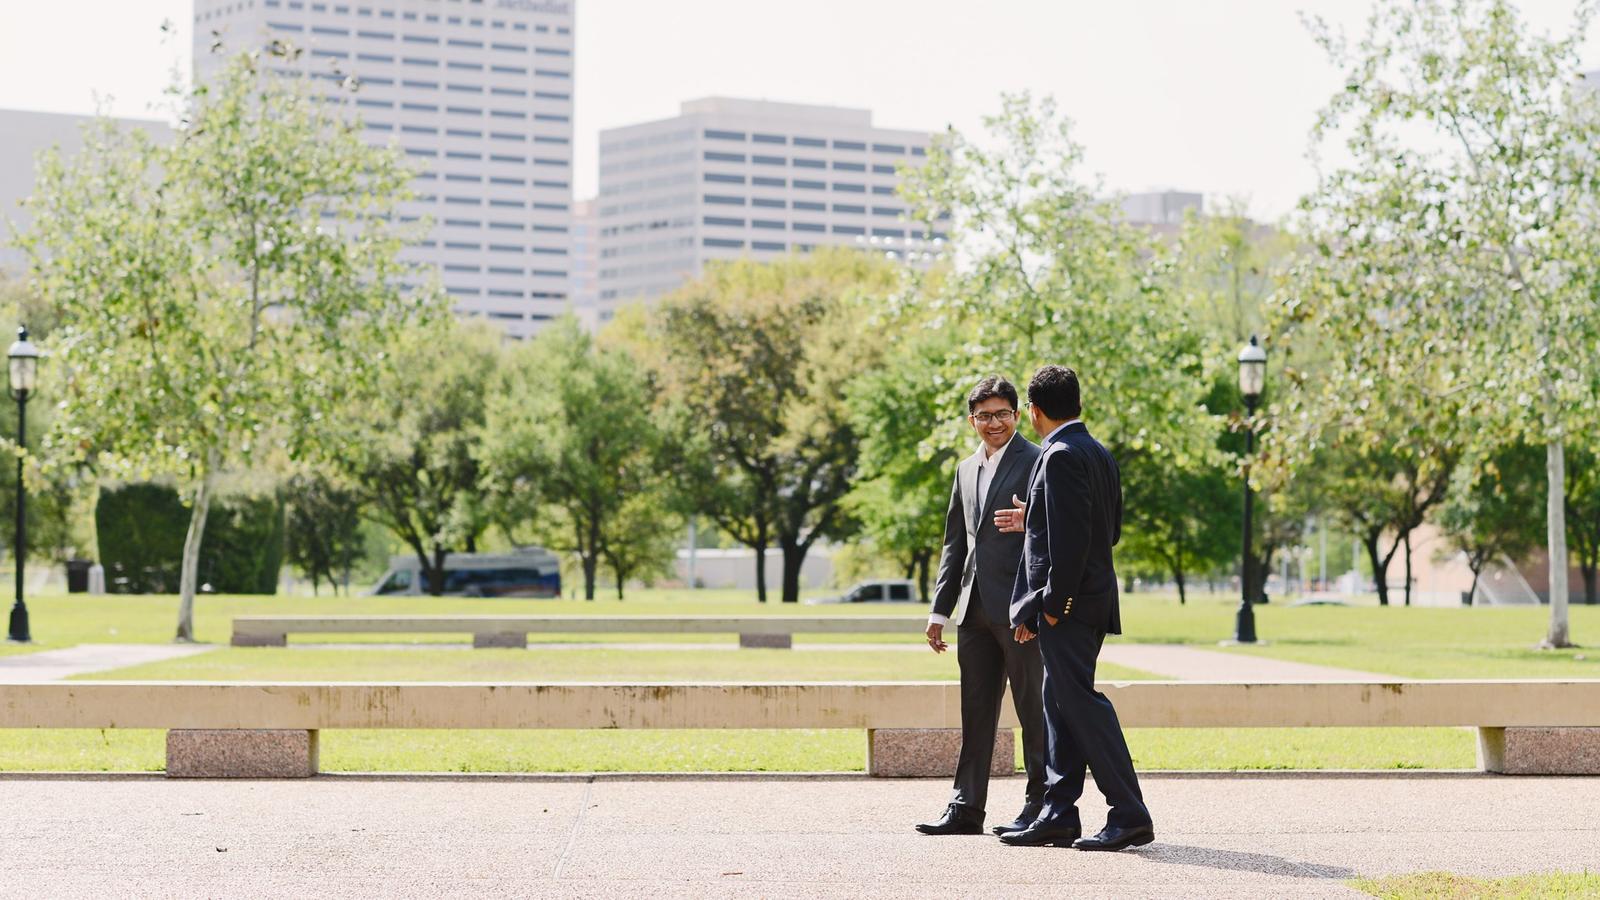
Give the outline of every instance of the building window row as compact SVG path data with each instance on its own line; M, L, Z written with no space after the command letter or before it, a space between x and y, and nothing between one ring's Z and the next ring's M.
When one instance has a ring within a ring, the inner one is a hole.
M465 23L473 27L482 27L486 24L494 30L530 31L528 23L495 19L469 18ZM361 6L354 9L358 17L390 19L396 18L396 11ZM302 0L264 0L264 7L273 9L286 8L293 10L303 10L308 5ZM426 13L420 15L420 20L431 23L437 23L442 20L438 14ZM347 16L352 10L348 5L334 5L333 13ZM310 9L314 12L328 12L328 5L324 3L310 3ZM404 12L400 16L404 21L419 21L419 14L415 12ZM551 33L550 26L537 23L532 29L536 33ZM564 26L559 26L554 29L555 34L571 35L571 28ZM461 25L464 19L458 16L449 16L446 20L448 24ZM227 11L253 7L253 1L231 7ZM216 17L220 13L197 14L196 19L207 19ZM482 0L472 0L476 5Z
M830 142L826 139L798 136L790 137L778 134L758 133L747 134L741 131L712 129L705 129L702 133L705 139L743 142L747 140L757 143L822 148L830 147ZM870 146L871 152L903 156L926 156L926 150L923 146L873 142ZM864 152L869 149L869 145L862 141L842 140L831 140L832 149L838 150ZM893 173L893 167L887 167L887 173Z

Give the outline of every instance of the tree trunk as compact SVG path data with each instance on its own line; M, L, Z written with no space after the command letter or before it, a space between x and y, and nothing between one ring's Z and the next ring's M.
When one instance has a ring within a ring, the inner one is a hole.
M783 553L782 570L782 588L781 603L798 603L799 599L801 567L806 556L807 547L803 544L783 540L781 544Z
M1413 573L1412 566L1412 559L1411 530L1407 529L1403 535L1405 555L1405 569L1404 606L1411 606Z
M917 568L918 572L917 579L920 599L923 604L931 603L930 586L930 575L931 563L933 554L931 550L923 550L918 553Z
M616 567L616 585L617 599L620 603L624 598L624 590L625 574L620 567Z
M755 544L750 545L755 553L755 563L756 571L755 576L758 601L763 604L767 602L767 594L765 581L766 571L766 559L765 554L768 544L763 540Z
M1389 606L1388 589L1386 578L1387 561L1382 558L1379 552L1378 545L1382 532L1370 532L1362 537L1362 542L1367 552L1372 569L1380 606Z
M1542 645L1549 648L1571 647L1568 613L1568 570L1569 562L1566 544L1564 446L1560 441L1551 441L1547 446L1547 501L1550 613L1549 631Z
M594 553L581 553L580 558L584 579L585 601L593 601L595 596L598 560Z
M1184 573L1181 565L1173 565L1173 572L1179 596L1180 605L1186 605L1186 594Z
M1585 587L1585 605L1592 605L1597 602L1596 589L1596 574L1597 568L1595 564L1590 562L1580 562L1580 568Z
M434 544L431 561L424 557L424 574L428 581L430 595L437 597L443 595L446 585L445 558L448 552L442 545Z
M198 585L198 560L212 496L214 471L218 455L212 450L207 456L195 494L190 523L184 543L180 574L180 604L175 641L185 643L194 642L193 615L194 600Z

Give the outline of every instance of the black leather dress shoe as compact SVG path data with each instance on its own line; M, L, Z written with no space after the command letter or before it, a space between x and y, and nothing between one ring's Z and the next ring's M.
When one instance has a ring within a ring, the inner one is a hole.
M982 833L983 815L956 804L950 804L942 818L938 822L919 824L915 826L917 832L928 835L977 835Z
M1077 826L1068 826L1045 823L1035 821L1026 829L1001 835L1000 839L1003 843L1014 846L1053 846L1070 847L1081 835L1081 828Z
M1031 802L1026 804L1015 820L1009 824L997 825L990 829L994 835L1001 835L1026 830L1038 817L1043 808L1041 803Z
M1143 825L1129 828L1106 827L1094 837L1081 839L1073 845L1076 849L1088 851L1119 851L1132 846L1141 846L1151 843L1154 839L1153 825Z

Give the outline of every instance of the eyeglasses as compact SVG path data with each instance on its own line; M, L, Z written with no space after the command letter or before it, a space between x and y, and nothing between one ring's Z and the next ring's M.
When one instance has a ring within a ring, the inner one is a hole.
M1009 410L1001 410L993 413L985 412L974 414L970 417L979 425L986 426L992 423L997 422L1003 424L1007 423L1015 419L1016 415L1015 411Z

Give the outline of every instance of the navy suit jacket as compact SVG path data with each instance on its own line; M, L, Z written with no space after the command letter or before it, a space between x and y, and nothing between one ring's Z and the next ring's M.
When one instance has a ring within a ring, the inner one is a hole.
M1013 589L1010 618L1013 626L1026 625L1037 634L1041 613L1072 620L1107 633L1120 634L1119 596L1111 549L1120 539L1122 499L1119 468L1106 448L1093 438L1080 421L1058 430L1046 444L1030 480L1025 523L1023 558Z

